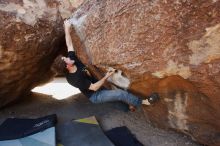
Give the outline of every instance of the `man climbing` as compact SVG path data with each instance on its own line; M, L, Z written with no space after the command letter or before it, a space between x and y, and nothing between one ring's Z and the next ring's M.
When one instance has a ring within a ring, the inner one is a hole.
M106 73L106 74L102 79L98 80L94 78L86 71L85 67L77 57L76 57L70 34L71 24L70 24L69 20L64 21L64 26L66 42L67 47L68 51L68 56L66 57L62 57L62 59L65 63L65 66L67 70L66 77L68 83L75 87L79 88L82 93L89 98L89 100L93 103L100 103L116 101L121 101L128 104L131 111L134 111L136 107L138 107L143 104L145 105L149 105L153 103L159 99L159 98L158 94L153 94L147 99L143 100L126 91L120 89L114 90L110 90L103 88L103 85L108 78L116 71L112 70Z

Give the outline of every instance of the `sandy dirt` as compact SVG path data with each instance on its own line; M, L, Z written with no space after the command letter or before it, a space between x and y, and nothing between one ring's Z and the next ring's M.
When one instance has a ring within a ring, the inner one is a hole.
M120 102L100 104L92 104L86 97L81 94L78 94L62 100L58 100L54 99L50 96L38 93L34 93L28 97L26 97L16 103L5 108L0 110L0 122L9 117L36 118L42 116L50 114L57 114L58 118L58 125L68 120L82 118L91 116L95 116L99 122L103 130L107 130L116 127L123 126L127 126L134 135L136 135L137 139L141 142L146 146L202 146L192 141L190 137L184 135L173 131L167 131L153 127L150 123L148 119L144 115L142 109L140 108L135 112L129 112L126 105Z

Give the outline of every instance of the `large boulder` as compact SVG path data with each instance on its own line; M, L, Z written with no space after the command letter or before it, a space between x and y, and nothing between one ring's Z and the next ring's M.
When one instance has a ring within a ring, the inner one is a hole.
M50 69L50 67L58 53L60 48L59 46L65 43L64 41L63 20L64 18L68 18L71 14L74 8L72 4L67 0L1 0L0 3L0 69L0 107L10 102L28 92L34 87L50 79L53 75Z
M187 134L191 136L199 142L204 144L216 146L220 146L220 46L220 0L208 0L204 1L192 0L177 0L173 1L161 0L135 0L119 0L115 1L111 0L90 0L83 4L74 14L71 21L74 26L74 30L72 34L74 44L78 55L83 62L89 66L92 71L99 75L109 67L112 67L122 71L131 83L129 89L131 91L142 98L145 98L153 92L158 92L161 97L160 101L154 105L149 107L144 107L145 113L154 124L161 127L174 129Z

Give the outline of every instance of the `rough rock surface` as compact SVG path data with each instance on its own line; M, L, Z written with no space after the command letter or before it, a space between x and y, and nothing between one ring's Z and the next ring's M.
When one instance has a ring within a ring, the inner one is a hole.
M54 59L57 55L60 45L64 39L63 26L63 19L70 16L74 8L68 0L64 1L60 0L0 0L0 70L0 107L8 103L21 96L32 88L49 79L53 75L50 71L50 67Z
M220 46L220 0L204 0L200 1L194 0L177 0L173 1L163 0L101 0L90 0L83 4L74 14L72 21L75 29L72 35L77 53L83 62L87 64L94 73L100 75L107 67L111 67L122 70L124 75L131 81L130 90L143 98L153 92L158 92L162 99L156 104L152 106L144 108L146 114L154 124L164 128L171 128L190 135L199 142L204 144L216 146L220 146Z

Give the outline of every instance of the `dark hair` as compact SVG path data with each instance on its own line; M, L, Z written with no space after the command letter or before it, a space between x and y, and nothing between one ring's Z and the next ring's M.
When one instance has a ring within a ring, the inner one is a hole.
M66 64L61 58L64 56L60 55L57 57L56 58L54 61L53 66L52 64L52 69L59 75L64 75L68 73L68 71L66 67Z

